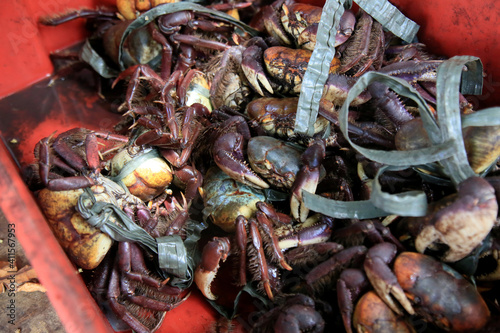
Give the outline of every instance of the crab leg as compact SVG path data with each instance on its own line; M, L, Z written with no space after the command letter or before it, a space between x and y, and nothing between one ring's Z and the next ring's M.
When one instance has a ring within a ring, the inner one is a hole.
M162 89L164 81L156 72L146 65L136 65L128 68L120 73L113 83L111 88L114 88L117 83L127 77L130 77L129 83L126 94L126 103L128 108L132 110L132 101L134 97L139 86L139 81L141 74L145 76L159 92Z
M239 267L239 285L246 285L247 281L246 276L246 254L247 256L246 250L248 238L247 235L247 227L248 223L247 219L243 216L239 215L235 222L236 228L235 232L236 238L236 245L240 254Z
M39 22L44 25L52 26L56 26L78 18L101 18L105 17L111 20L116 18L116 11L101 10L81 9L79 10L73 10L61 15L41 17Z
M291 225L292 221L292 218L288 215L283 213L277 212L270 204L261 201L256 204L257 209L262 212L269 218L274 222L283 225Z
M260 226L263 230L263 234L270 238L272 246L270 247L272 250L272 254L284 269L292 271L292 268L288 264L285 259L280 247L278 238L275 235L272 225L270 221L264 213L257 211L256 216L258 222Z
M142 282L152 287L159 288L162 286L161 282L149 275L141 250L136 244L129 242L120 242L118 249L118 265L121 272L128 278L135 281ZM129 290L128 293L133 295L133 291ZM125 289L129 289L129 287L125 285ZM124 283L128 285L128 281ZM127 279L121 279L124 281Z
M186 165L175 171L175 176L181 180L185 185L185 189L184 193L186 200L188 204L196 197L197 193L203 182L203 176L196 168ZM191 149L188 150L191 151Z
M75 153L74 147L70 147L66 142L64 142L63 138L70 137L73 133L77 134L80 129L78 127L73 129L69 130L58 135L52 144L53 149L72 167L76 170L83 170L87 169L87 164L83 158L76 152Z
M263 56L263 51L261 47L257 45L252 45L245 50L242 55L241 69L245 75L253 89L257 92L262 96L266 96L265 95L260 86L261 84L269 93L273 94L274 91L267 77L264 69L260 60Z
M297 175L291 190L292 192L290 203L291 210L293 217L303 222L307 219L309 209L303 204L302 195L303 190L307 191L311 193L315 193L319 178L319 173L321 164L325 156L325 143L321 140L314 143L303 153L302 158L303 165Z
M151 34L153 39L157 42L162 45L162 50L161 73L160 75L163 80L167 80L171 75L172 59L172 55L173 51L172 47L168 41L163 34L158 31L152 24L148 25Z
M279 243L279 247L282 249L286 249L299 246L304 246L326 242L328 241L332 233L333 223L334 219L326 216L322 216L321 220L309 226L301 228L296 232L293 232L291 235L280 238Z
M354 310L354 303L357 302L358 297L367 290L370 285L366 276L362 270L348 268L342 272L337 282L337 299L339 306L345 329L347 333L352 333L352 320L351 320Z
M85 148L87 164L89 168L95 172L99 172L100 170L100 159L98 145L97 138L95 133L91 133L86 136L85 141Z
M367 250L365 246L353 246L333 255L331 258L318 265L309 272L306 276L306 281L307 285L314 289L314 287L319 282L331 279L331 277L336 275L342 268L347 266L357 261L363 257Z
M129 325L131 329L138 333L150 333L152 328L147 327L142 323L135 317L130 312L127 307L119 302L118 299L120 295L119 278L119 273L117 268L115 267L111 273L107 296L109 301L110 306L114 313L118 315L120 319L121 319ZM147 311L151 317L154 317L154 311L146 309L144 309L145 313Z
M52 144L53 149L69 164L67 164L58 158L51 157L49 146L52 135L44 139L39 142L39 173L41 179L49 190L56 191L61 191L79 189L92 186L96 184L95 180L89 177L83 175L54 179L49 179L51 160L55 161L56 165L71 173L77 173L77 170L83 170L90 169L97 172L99 164L99 158L97 152L97 142L94 134L89 134L91 139L86 138L86 150L91 162L89 166L77 153L61 139L80 129L72 129L61 134L56 138Z
M270 300L273 300L273 296L269 280L268 267L266 260L263 246L262 239L259 232L257 222L255 219L249 219L249 228L251 240L251 244L252 244L257 253L257 257L258 265L260 269L260 279L264 286L266 293Z

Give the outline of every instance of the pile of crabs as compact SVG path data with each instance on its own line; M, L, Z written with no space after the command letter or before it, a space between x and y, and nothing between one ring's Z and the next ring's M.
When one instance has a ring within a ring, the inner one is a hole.
M56 25L75 18L87 18L93 30L92 48L117 75L111 75L115 91L121 91L121 105L114 111L124 114L114 133L77 128L41 139L35 148L36 163L27 167L24 174L57 238L76 266L89 272L89 288L98 303L136 332L154 332L160 325L167 311L182 304L196 285L206 298L218 302L214 288L220 266L235 266L231 283L253 290L266 304L261 314L246 322L253 332L318 332L338 330L364 332L477 331L496 324L489 317L499 315L498 292L500 239L497 219L500 182L497 160L500 153L499 127L477 128L463 133L470 165L478 175L456 184L417 168L383 173L377 180L386 192L423 190L429 203L427 215L419 217L392 215L383 218L361 219L355 214L341 218L314 212L304 203L303 190L342 202L368 200L380 164L369 160L350 145L340 130L338 112L350 89L365 72L377 71L407 81L433 110L436 105L436 69L445 60L429 53L423 43L403 43L364 11L344 11L336 37L336 55L330 67L312 137L293 132L301 83L314 47L322 8L283 0L272 2L225 2L200 5L181 3L159 5L139 17L142 2L118 1L118 10L81 10L46 19L42 23ZM381 150L409 150L426 145L426 136L415 104L381 84L373 84L351 103L347 131L355 144ZM79 59L67 63L57 75L82 67ZM461 113L475 113L466 98L460 94Z

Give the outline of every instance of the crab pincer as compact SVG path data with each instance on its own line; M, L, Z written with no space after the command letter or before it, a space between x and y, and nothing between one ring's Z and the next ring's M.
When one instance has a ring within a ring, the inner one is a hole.
M305 151L302 156L303 165L298 173L292 189L292 193L290 201L291 210L293 217L303 222L305 221L310 210L304 205L302 197L302 191L304 190L313 193L315 193L317 185L319 181L321 164L325 156L325 143L321 140L317 140L310 146Z
M204 248L202 254L202 259L195 272L194 281L205 297L211 300L215 300L217 297L211 292L211 282L214 280L218 270L220 261L225 261L230 251L230 245L229 240L225 237L214 237Z
M246 163L243 155L243 151L247 141L243 135L238 133L228 133L218 138L214 145L214 159L216 164L226 173L232 178L244 184L257 187L258 188L267 188L270 186L256 174Z

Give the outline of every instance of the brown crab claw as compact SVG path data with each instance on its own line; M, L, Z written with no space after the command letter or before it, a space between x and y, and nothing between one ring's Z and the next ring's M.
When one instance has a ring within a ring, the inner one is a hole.
M388 243L381 243L376 245L369 250L365 259L364 266L365 272L376 292L383 301L397 314L402 314L401 310L394 300L395 298L403 308L411 315L415 314L413 307L408 299L399 283L397 278L391 270L388 265L397 254L397 249L395 245Z
M252 88L262 96L264 96L264 92L262 91L261 84L269 93L273 94L274 92L272 87L266 76L262 63L263 51L260 47L256 45L252 45L245 50L242 57L241 67Z
M290 201L292 216L302 222L306 220L310 210L304 205L302 198L302 191L304 190L311 193L315 193L320 174L320 167L325 155L325 145L323 141L316 141L302 154L302 161L304 164L298 173L292 189L292 193Z
M219 268L219 264L221 260L224 262L229 254L230 248L230 243L227 237L214 237L212 241L208 242L205 246L202 253L202 258L195 271L194 280L197 286L205 297L211 300L217 299L217 296L212 293L211 289L211 285L216 276Z
M417 251L423 253L427 248L435 243L445 243L449 248L442 259L444 262L454 262L464 258L483 241L493 227L498 213L498 204L495 195L494 189L485 179L478 177L471 177L459 184L457 194L445 198L438 202L434 206L429 208L434 210L423 219L425 225L416 238L415 245Z
M256 187L262 189L270 186L249 168L243 158L244 136L238 133L227 133L215 141L214 148L214 160L221 170L222 170L228 175L235 180L246 185Z

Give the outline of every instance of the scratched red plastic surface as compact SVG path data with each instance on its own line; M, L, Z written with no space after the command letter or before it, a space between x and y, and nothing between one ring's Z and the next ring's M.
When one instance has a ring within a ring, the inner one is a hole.
M32 149L39 139L50 134L56 129L60 131L76 126L85 126L96 129L108 129L118 117L111 114L103 115L98 111L106 106L94 95L75 90L70 94L61 94L57 85L49 90L43 82L32 89L0 100L0 131L9 151L0 146L0 177L3 195L0 207L8 218L17 220L17 226L31 229L19 231L18 237L37 271L42 282L47 286L49 297L69 332L86 332L101 333L111 331L100 315L95 314L96 306L69 262L64 256L48 230L42 215L19 177L19 172L14 162L25 164L30 162ZM46 27L36 24L39 16L63 12L71 8L94 7L113 4L114 0L50 0L46 1L22 0L4 2L0 16L2 24L0 63L0 98L19 92L24 88L47 77L53 70L48 55L51 51L65 48L83 39L85 35L82 21L71 22L59 27ZM420 40L428 45L431 51L448 56L459 55L477 55L483 62L487 75L485 79L483 95L474 100L483 107L500 104L500 65L496 58L500 55L500 37L497 32L500 18L500 9L493 0L474 2L466 0L444 1L416 0L392 0L404 13L422 26L419 35ZM165 321L159 332L205 332L214 327L216 318L220 318L196 290L185 303L167 314ZM303 0L320 5L322 0ZM240 332L245 325L241 323L235 330ZM15 157L15 161L10 159L9 154ZM84 327L75 327L77 322ZM43 235L42 239L33 235ZM83 93L85 98L79 99Z

